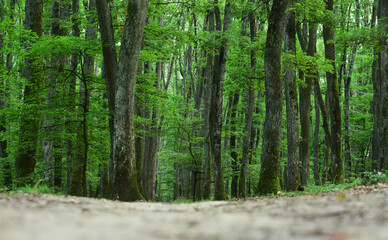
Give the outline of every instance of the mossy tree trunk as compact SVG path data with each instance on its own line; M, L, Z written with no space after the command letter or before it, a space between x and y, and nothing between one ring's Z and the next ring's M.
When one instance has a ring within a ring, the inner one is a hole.
M294 66L288 66L287 70L284 77L285 91L286 103L287 133L288 155L287 180L285 177L284 181L287 183L286 186L287 190L292 191L297 190L300 184L300 180L299 147L299 136L298 113L298 96L296 80L296 71L294 70ZM294 11L289 11L286 15L285 49L288 54L295 56L296 52L296 46L295 15ZM310 94L308 97L310 98ZM311 85L310 90L311 92Z
M138 187L136 172L135 149L134 112L135 86L139 56L147 13L148 7L148 0L130 0L128 4L126 21L125 21L123 37L121 44L116 81L114 130L114 182L113 187L114 193L114 198L123 201L133 201L143 199Z
M266 113L264 127L262 151L260 177L257 189L258 194L262 194L275 193L281 189L279 176L280 164L280 154L281 132L282 122L283 96L281 76L281 50L284 32L285 12L288 4L288 0L274 0L269 17L269 24L268 26L264 60L265 70L265 95Z

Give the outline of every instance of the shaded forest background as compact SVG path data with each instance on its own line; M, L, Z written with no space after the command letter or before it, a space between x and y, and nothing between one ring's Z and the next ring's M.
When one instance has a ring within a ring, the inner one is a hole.
M45 185L54 192L82 196L135 200L170 201L182 198L197 200L233 198L272 193L282 190L297 190L304 186L353 181L387 171L388 139L388 43L388 2L383 0L276 0L176 1L154 0L149 1L99 0L0 0L0 181L1 192L28 186Z

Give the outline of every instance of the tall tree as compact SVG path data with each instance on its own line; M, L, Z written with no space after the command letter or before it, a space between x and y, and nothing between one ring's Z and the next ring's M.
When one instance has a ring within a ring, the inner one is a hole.
M69 112L74 114L75 110L74 103L76 99L75 98L76 92L75 94L76 86L77 72L79 60L79 53L74 53L71 57L71 61L70 65L72 73L70 79L68 86L68 97L67 102L70 106ZM70 194L70 190L72 174L72 167L74 159L74 150L75 148L74 139L70 137L66 138L67 151L66 149L67 169L67 193ZM71 11L72 15L72 36L79 38L81 32L79 26L79 20L78 16L79 10L79 0L72 0L72 7ZM67 131L68 135L73 136L75 127L70 116L68 116L66 122Z
M88 114L90 106L89 86L94 74L94 57L87 53L85 53L84 60L82 66L82 72L80 82L80 93L79 97L80 107L79 111L81 116L81 119L77 127L77 132L75 152L72 171L70 191L70 194L78 196L87 196L86 171L89 145L88 140ZM85 41L92 41L96 39L95 18L94 16L95 12L96 4L95 0L89 0L89 4L85 3L85 9L89 12L88 25L85 36Z
M49 114L47 115L45 121L45 139L43 143L44 152L45 170L45 181L48 186L52 186L54 183L54 169L55 171L54 162L54 142L58 142L58 140L54 135L54 126L55 118ZM63 71L64 60L63 56L54 53L51 57L50 63L50 67L49 76L45 82L47 89L46 101L49 108L54 108L55 104L55 99L57 98L56 93L58 92L57 85L57 81L60 82L58 79ZM51 4L51 17L52 21L51 26L51 34L53 37L57 37L61 35L60 18L60 12L61 8L59 0L53 0ZM56 144L58 147L58 143Z
M266 112L263 137L261 163L260 178L257 189L260 194L275 193L280 190L279 169L280 171L280 148L281 134L282 118L283 102L282 100L283 92L279 90L282 89L281 72L281 50L284 33L285 11L288 4L288 0L274 0L269 17L264 59L265 71L265 94Z
M330 116L331 140L331 178L334 183L339 183L343 182L344 175L343 170L341 139L342 134L341 129L341 112L339 96L339 89L335 61L336 58L335 53L334 34L334 30L335 24L333 15L333 10L334 0L326 0L326 7L327 13L329 17L323 26L323 34L325 49L325 57L329 60L332 67L332 71L327 71L326 73Z
M250 151L253 151L253 143L254 135L251 134L255 132L252 130L253 120L253 116L255 105L255 93L254 84L253 80L250 79L246 96L247 107L245 113L245 121L243 145L242 161L239 182L239 197L245 198L247 194L247 177L248 165L250 162ZM250 38L251 44L254 44L256 40L256 34L257 30L256 23L256 18L252 12L248 15L250 27ZM250 53L250 65L251 69L255 74L256 62L256 49L252 49Z
M111 14L111 10L106 0L96 0L96 6L100 28L101 40L102 40L103 62L104 66L107 89L109 116L110 144L110 155L109 182L113 184L113 146L114 126L115 96L115 81L117 73L117 55L114 36L114 31L113 27Z
M227 58L228 44L228 40L224 38L221 42L218 50L214 57L214 72L211 85L210 113L209 115L210 129L211 155L213 167L214 181L215 192L214 199L217 200L223 200L227 198L225 191L223 172L221 157L221 145L222 123L223 88L223 83L225 75L225 66ZM224 13L224 23L222 24L220 9L216 0L214 2L214 14L216 27L216 31L225 33L228 29L231 22L231 2L226 2ZM217 38L221 40L219 35Z
M206 65L203 71L204 85L204 91L203 95L204 101L204 108L203 112L204 124L203 128L204 140L204 176L203 199L210 199L211 191L211 161L210 138L210 125L209 118L210 110L211 88L211 81L213 77L213 49L209 49L211 50L205 52L206 60ZM207 26L207 31L211 34L214 30L214 9L212 9L207 12L206 21L204 25Z
M36 155L40 117L39 112L34 106L40 105L42 100L40 94L43 77L42 76L41 60L39 56L31 54L29 50L32 42L32 39L26 39L25 42L27 55L25 61L25 67L22 74L27 83L24 90L24 111L20 118L20 125L19 146L15 158L15 185L20 186L33 183L32 175L34 171L36 163ZM43 0L26 0L25 5L25 22L24 20L25 29L30 31L40 37L42 34L42 26L43 4Z
M379 127L379 152L377 161L380 171L384 171L388 168L387 159L388 135L388 83L387 79L388 65L388 47L386 43L387 39L387 35L388 29L387 25L388 23L388 2L383 0L379 0L378 3L378 11L377 9L378 24L383 34L380 40L380 44L378 53L377 74L376 79L378 84L379 90L379 95L378 99L379 103L379 114L378 118L379 124L376 125Z
M312 86L311 77L308 76L300 69L299 74L300 79L305 79L305 84L299 87L299 102L300 120L301 136L299 149L300 153L299 154L301 166L300 176L302 185L308 185L308 181L310 173L310 126L311 96ZM307 35L307 28L311 29L313 26L312 22L308 28L305 21L297 25L297 30L298 36L302 51L307 52L308 56L314 56L314 51L311 55L310 43L311 37Z
M139 54L144 30L148 7L148 0L129 0L127 11L127 16L124 27L123 38L121 42L117 74L115 84L115 104L114 135L113 142L114 148L114 198L123 201L132 201L142 199L142 196L139 191L136 174L135 149L134 114L135 86Z
M293 191L297 190L300 184L299 161L299 137L298 114L298 99L297 95L296 72L294 69L294 66L288 66L289 68L286 72L284 78L285 89L287 122L287 133L288 155L288 168L287 166L288 174L287 173L288 178L286 182L287 190ZM296 38L295 15L294 11L289 11L286 15L286 22L285 45L285 51L292 56L295 56L296 52ZM288 5L292 6L291 4Z
M237 176L238 168L238 156L236 142L237 142L236 125L237 110L237 106L239 102L239 96L240 96L239 92L238 92L234 94L233 100L230 104L231 111L230 120L231 127L230 142L230 146L231 152L230 154L232 158L231 162L232 168L232 173L231 192L231 197L235 198L238 197L238 174Z

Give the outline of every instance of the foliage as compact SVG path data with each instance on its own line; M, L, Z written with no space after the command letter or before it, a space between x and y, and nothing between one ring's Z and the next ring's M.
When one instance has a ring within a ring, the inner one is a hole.
M364 184L367 185L380 183L387 182L388 182L388 175L386 171L386 173L378 172L366 172L362 174L364 175L361 181L363 185Z
M226 182L230 184L233 173L231 161L229 141L231 134L237 137L236 151L241 159L247 105L246 90L253 86L256 96L253 130L257 133L254 146L250 151L252 158L247 170L252 193L258 183L260 172L261 142L265 112L264 85L264 58L268 13L271 6L270 1L233 1L232 24L225 35L217 31L209 32L208 16L214 6L213 1L178 1L152 0L149 5L148 20L145 28L144 41L140 55L136 97L138 106L144 109L144 114L135 116L136 137L157 136L160 144L156 157L157 163L156 201L173 201L175 192L181 192L175 201L180 202L192 198L191 179L197 171L201 182L204 177L204 112L205 70L208 56L218 54L216 50L225 39L229 40L228 54L223 92L224 99L223 103L222 160ZM0 191L10 191L10 186L2 186L7 173L13 173L16 150L22 144L19 140L20 130L20 118L37 112L41 113L35 173L32 177L36 185L12 191L47 193L67 192L67 177L72 167L68 154L77 144L77 127L84 118L88 124L87 186L94 197L101 188L102 174L109 172L110 152L109 113L100 39L84 40L89 17L97 17L81 4L78 14L69 12L66 18L58 21L63 34L59 36L51 35L51 1L45 1L43 25L45 34L40 38L24 28L24 0L15 5L14 12L9 7L0 22L0 33L3 43L0 47L0 110L1 124L6 129L0 133L0 141L7 142L6 156L0 160L0 169L5 169L7 161L11 168L0 172ZM296 13L296 23L302 34L308 34L308 28L314 23L317 27L317 43L315 57L307 56L298 43L296 55L282 52L282 74L291 69L298 71L298 86L305 87L305 78L318 76L324 101L327 88L325 76L326 72L334 73L332 63L325 59L324 46L322 36L322 24L329 20L336 29L334 43L337 50L336 60L337 74L342 76L340 84L340 101L345 102L344 81L350 78L349 117L349 133L352 163L347 184L335 185L322 181L323 186L308 185L304 193L313 193L344 189L361 184L371 184L387 180L386 174L379 174L373 171L374 162L371 158L374 117L373 106L374 93L372 65L377 55L384 47L380 40L387 35L372 19L374 0L336 0L336 15L326 11L324 0L296 0L288 10ZM35 97L43 99L42 103L28 106L23 102L27 81L21 77L28 56L37 56L43 66L40 70L44 80L43 88ZM53 189L52 185L44 183L45 163L44 142L48 139L55 139L54 153L61 176L60 188ZM110 0L116 46L119 50L126 16L126 1ZM318 142L319 147L318 158L319 173L322 177L325 166L329 169L331 162L325 163L325 135L320 127ZM286 118L283 113L282 146L282 173L287 163ZM230 118L229 97L240 93L240 100L236 107L236 119ZM94 57L94 74L90 77L82 71L87 56ZM89 111L83 116L83 105L80 97L85 89L84 83L89 91L90 102ZM257 31L256 37L251 39L250 14L254 15ZM352 46L357 48L352 72L349 72ZM81 37L72 35L75 22L80 26ZM251 51L257 57L255 66L251 67ZM311 123L316 119L314 105L311 111ZM53 121L52 131L47 130L48 118ZM226 2L219 0L218 4L222 13ZM54 92L53 102L48 104L49 92ZM163 67L159 76L156 72L156 63ZM75 68L71 64L73 58L79 58ZM153 132L151 125L156 123L157 133ZM28 55L24 49L29 41ZM63 64L57 65L53 62L63 60ZM13 57L7 66L8 55ZM156 121L151 115L158 112ZM165 85L170 74L169 87ZM200 106L195 105L200 98Z
M42 180L40 180L33 186L27 186L18 188L9 192L12 194L18 194L22 193L35 194L61 194L53 189L53 188L48 186L44 184Z

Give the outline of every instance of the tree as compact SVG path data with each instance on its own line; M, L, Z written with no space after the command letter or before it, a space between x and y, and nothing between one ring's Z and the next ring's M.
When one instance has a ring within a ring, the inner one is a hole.
M42 70L40 65L41 61L40 56L26 55L25 66L22 76L26 79L27 83L25 87L24 94L25 112L21 115L20 126L19 146L15 158L15 183L17 186L21 186L33 183L33 175L36 163L36 155L40 117L39 112L34 106L41 104L42 100L40 94L42 82ZM43 4L43 0L26 0L25 7L25 30L31 30L31 33L35 34L40 38L42 34L42 26ZM25 40L27 54L32 41L30 38Z
M283 105L282 100L282 92L278 89L282 89L281 72L281 49L284 32L285 12L288 2L288 0L274 0L268 20L268 26L264 60L265 68L265 95L266 111L264 127L261 162L260 178L257 189L259 194L275 193L280 190L279 172L280 166L280 144L281 136L282 114Z
M77 127L77 134L74 159L73 163L71 179L70 194L78 196L86 196L87 194L86 172L88 156L88 150L89 146L88 139L88 115L90 107L90 97L89 86L94 74L94 57L87 53L85 53L84 60L82 66L82 71L80 85L80 92L79 97L80 107L79 111L81 118L80 122ZM86 7L91 17L88 18L88 25L85 36L85 41L91 41L96 39L96 34L94 12L95 12L96 4L95 0L89 0L89 4Z
M253 152L253 140L252 133L254 133L253 126L253 116L255 105L255 97L254 80L249 81L248 89L246 92L246 97L247 107L245 113L245 124L244 131L245 135L243 141L243 145L242 162L239 181L239 197L245 198L247 194L247 177L248 165L250 162L249 157L250 159L249 152ZM257 29L256 24L256 20L254 14L251 12L249 15L250 32L250 36L251 44L254 44L256 40L256 33ZM251 69L255 74L256 62L256 49L252 49L250 52L250 65Z
M238 168L238 156L236 144L237 137L236 130L236 124L237 106L239 102L239 94L238 92L234 94L233 101L230 102L231 113L230 118L231 130L230 143L232 162L231 161L232 169L232 174L231 193L231 197L235 198L238 197L238 174L237 176Z
M210 199L211 191L211 162L210 139L210 125L209 118L210 110L211 88L211 81L213 77L213 49L208 50L210 51L205 51L206 61L206 65L203 70L204 86L203 100L204 104L203 117L204 124L203 128L204 142L204 175L203 198L206 199ZM211 34L214 30L214 9L212 9L207 12L205 26L207 25L207 31Z
M101 36L103 57L103 61L105 72L105 77L107 89L108 107L110 113L109 116L110 149L109 176L109 180L110 186L113 182L113 160L114 162L113 154L114 123L115 101L115 85L117 73L117 55L114 36L114 32L111 14L111 10L106 0L97 0L96 3L97 14L100 27L100 32Z
M330 119L331 137L331 178L334 183L339 183L343 182L344 178L343 173L342 150L341 137L342 134L341 129L341 111L339 97L339 89L336 70L335 59L335 54L334 33L334 29L335 23L332 15L333 13L333 0L326 0L326 8L329 16L328 21L324 23L323 29L323 33L325 49L325 56L330 62L332 66L332 71L327 71L326 73L329 102Z
M288 166L287 168L288 172L287 176L288 176L286 187L287 185L287 190L293 191L297 190L300 184L299 161L299 137L298 114L298 100L297 95L296 72L291 64L287 69L284 77L285 91L286 102L287 124L287 133L288 155ZM294 11L289 11L286 15L285 51L289 54L295 56L296 52L296 48L295 15Z
M388 84L387 80L388 56L388 48L386 43L387 39L386 34L388 31L387 23L388 25L388 5L387 1L379 0L377 13L378 17L378 24L383 33L386 33L380 39L380 44L378 53L377 68L377 74L376 78L377 84L379 88L379 94L376 101L379 101L379 107L377 115L378 117L378 124L375 123L378 129L379 148L374 150L379 152L377 161L380 171L384 171L388 168L387 159L388 135Z
M211 84L210 115L209 113L210 131L211 154L213 169L215 191L214 200L225 200L226 198L221 157L221 144L222 122L223 89L223 83L225 75L225 65L227 57L228 45L228 41L223 39L217 52L214 57L214 72ZM217 31L221 33L222 29L221 15L217 0L214 1L214 13L216 28ZM223 27L223 32L226 32L231 22L231 7L232 3L228 2L225 6L224 22Z
M141 46L148 6L148 0L134 1L136 0L129 0L127 11L127 16L124 27L123 38L121 43L115 87L115 107L113 148L114 154L114 198L123 201L132 201L142 199L138 186L136 174L135 149L134 114L134 104L135 86L137 69L139 53Z

